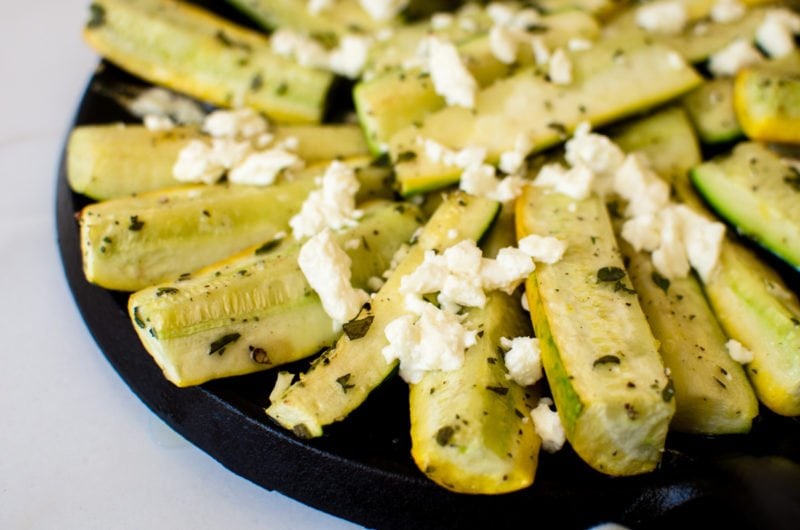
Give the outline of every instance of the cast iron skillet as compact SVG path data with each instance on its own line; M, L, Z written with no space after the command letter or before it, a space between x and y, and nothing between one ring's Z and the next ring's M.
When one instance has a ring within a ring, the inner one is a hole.
M60 250L68 282L87 326L107 359L133 392L166 423L233 472L265 488L277 490L308 505L371 528L474 528L521 524L583 528L611 520L634 528L665 528L708 521L737 528L795 528L800 520L800 418L782 418L762 409L750 434L721 437L706 437L670 434L661 466L651 474L628 478L611 478L590 470L567 446L556 455L542 454L535 484L522 492L498 496L470 496L451 493L433 484L418 471L411 458L406 384L395 376L378 388L362 407L344 421L331 427L320 440L301 441L269 421L263 410L276 375L270 372L215 381L198 387L179 389L168 382L139 342L126 313L127 294L108 291L89 284L82 274L77 221L73 215L89 201L68 189L63 159L57 181L56 217ZM133 120L115 102L93 89L99 83L145 84L104 62L92 79L76 114L75 125ZM799 275L764 254L779 269L795 292L800 291ZM296 372L306 368L302 362L288 368Z

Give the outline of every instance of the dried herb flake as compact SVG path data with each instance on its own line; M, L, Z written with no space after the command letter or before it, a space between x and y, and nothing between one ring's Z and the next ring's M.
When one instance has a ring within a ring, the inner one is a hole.
M210 345L208 354L210 355L217 354L221 356L224 352L227 346L237 341L241 337L241 333L231 333L225 335L214 341Z
M624 270L618 267L611 266L613 267L604 267L600 268L597 272L597 278L598 282L616 282L624 278L626 274Z
M374 319L374 317L370 315L362 319L353 320L344 324L343 329L344 332L350 340L355 340L363 337L369 330Z

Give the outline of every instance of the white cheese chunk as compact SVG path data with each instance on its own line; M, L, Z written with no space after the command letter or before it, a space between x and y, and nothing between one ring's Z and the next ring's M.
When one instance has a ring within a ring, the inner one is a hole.
M175 124L169 116L165 116L152 114L149 114L143 117L143 124L147 130L158 132L163 131L168 131L174 129Z
M717 264L725 234L725 227L722 223L710 220L696 213L684 205L678 205L674 207L680 217L684 244L689 262L703 281L708 280L711 273Z
M621 230L621 235L637 252L643 250L650 252L656 250L660 246L661 240L661 228L660 217L656 214L645 214L629 219L624 222Z
M754 358L753 352L737 341L733 339L731 339L726 342L726 348L731 358L735 361L741 364L747 364L753 362Z
M490 29L489 38L490 50L496 59L505 64L511 64L516 61L519 42L517 33L511 28L505 25L496 24Z
M626 156L623 163L616 172L613 179L613 186L616 193L627 200L626 216L633 217L655 214L669 203L670 192L669 185L656 175L652 170L646 157L638 152Z
M552 236L543 236L531 234L519 240L518 245L520 250L538 262L552 264L558 262L563 256L567 248L567 243Z
M572 136L565 144L565 158L571 166L584 165L591 169L594 173L601 175L611 175L619 169L625 160L625 155L621 148L614 143L609 137L591 131L591 125L587 122L581 122L576 128Z
M532 185L548 188L577 200L582 200L588 197L592 193L595 174L590 168L583 164L579 164L569 169L557 163L543 165L534 181Z
M315 68L326 68L328 63L328 52L319 42L298 32L285 28L280 28L273 32L270 38L270 45L273 52L282 56L294 58L300 65Z
M440 31L451 27L455 21L455 17L450 13L443 12L433 13L430 20L431 28L437 31Z
M785 9L775 9L767 12L762 23L756 28L755 38L760 48L764 50L768 56L775 58L783 57L793 52L795 48L794 34L800 32L800 18L797 14Z
M685 27L688 21L688 16L685 6L680 2L676 0L657 0L643 5L636 10L636 22L638 26L649 32L659 34L676 34L681 32Z
M717 0L713 6L710 13L710 19L714 22L726 24L735 21L743 17L746 12L746 6L738 0Z
M209 114L204 121L202 129L208 134L216 138L237 138L248 139L256 137L267 132L269 125L266 119L254 110L247 108L233 110L218 110Z
M354 35L346 35L341 38L338 46L330 52L328 59L329 68L334 72L346 77L353 79L358 77L362 72L367 61L370 48L370 41L367 37Z
M507 247L499 250L495 258L483 260L480 273L482 286L487 290L501 290L510 295L535 269L535 265L529 254L517 248Z
M391 19L398 15L408 4L410 0L359 0L359 3L364 10L375 20L380 21L386 21Z
M332 6L334 0L308 0L307 6L307 10L310 14L314 15L318 15L327 10Z
M661 228L659 248L653 251L651 258L654 266L661 275L669 279L686 277L690 269L690 265L683 241L683 233L681 219L677 212L673 209L665 209L661 214Z
M563 49L559 48L555 50L550 58L548 68L548 77L554 84L563 85L569 85L572 81L572 64L566 52Z
M359 183L352 168L341 162L335 161L328 166L323 176L321 188L310 193L297 215L290 219L290 223L295 239L313 235L328 227L336 230L350 226L354 226L362 213L355 208L355 196L359 188Z
M200 140L191 140L179 153L178 158L172 169L173 177L180 182L200 182L210 184L217 182L225 173L225 167L221 164L213 159L211 146Z
M543 375L541 356L538 339L529 337L517 337L510 339L503 336L500 340L502 346L506 351L504 357L504 364L508 371L508 377L519 385L524 386L532 385L541 379Z
M542 66L546 65L550 61L551 53L544 40L541 36L535 36L531 38L531 47L533 51L535 61L537 65Z
M175 93L160 87L153 87L142 91L131 101L127 105L128 110L135 116L142 118L149 115L168 117L178 124L200 124L205 118L206 114L200 105L187 97Z
M462 172L459 184L459 188L464 191L473 195L484 197L501 202L508 202L517 198L521 193L525 183L525 180L517 176L509 176L501 179L496 176L496 172L493 166L486 164L469 167Z
M243 162L232 169L228 174L228 179L231 183L263 186L270 185L274 183L279 174L288 169L299 169L303 167L303 162L296 154L277 148L250 154Z
M729 77L734 76L737 72L743 68L759 62L764 58L748 39L738 38L724 48L711 56L709 60L708 67L711 73L717 77Z
M533 420L536 432L542 440L542 448L549 453L554 453L562 448L566 440L566 435L564 429L557 411L551 410L552 400L545 398L541 398L537 406L531 411L531 416Z
M428 68L436 93L443 96L448 105L456 105L468 108L473 108L475 104L475 99L478 86L475 80L459 56L457 48L449 41L436 37L429 37L427 41L428 45Z
M429 302L419 301L414 308L417 314L404 315L390 322L383 331L389 343L381 351L388 364L399 359L399 374L408 383L418 383L426 372L436 370L453 371L463 366L465 350L476 343L476 332L465 328L457 315L439 309Z
M364 290L353 288L351 284L351 260L345 251L341 249L333 238L330 229L324 229L304 243L300 250L298 258L298 264L312 289L318 294L325 311L333 320L335 329L340 329L343 324L356 316L361 308L370 298Z

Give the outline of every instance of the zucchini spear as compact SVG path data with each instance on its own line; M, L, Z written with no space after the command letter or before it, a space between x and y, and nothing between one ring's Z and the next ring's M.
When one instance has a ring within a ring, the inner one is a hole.
M497 214L499 203L461 193L454 193L447 197L428 222L418 238L367 307L366 306L355 320L365 324L358 334L341 336L334 348L324 353L300 379L274 400L265 411L270 417L299 436L308 438L322 436L324 426L343 419L366 399L371 391L390 375L397 365L397 361L387 362L380 351L389 343L384 334L385 325L406 313L403 295L399 291L401 278L416 269L423 260L425 251L436 248L442 250L464 239L478 240L491 224Z
M272 52L268 38L257 32L241 27L189 3L173 0L97 0L91 4L91 17L84 30L84 39L101 55L128 71L153 83L162 85L216 105L229 107L248 106L265 113L276 121L308 123L320 121L333 78L331 73L301 66Z
M339 334L298 266L298 255L301 245L290 237L287 242L272 241L257 246L200 271L191 278L157 285L131 294L128 305L130 315L142 343L163 370L166 377L177 386L195 385L217 378L255 372L306 357L333 343ZM396 250L410 238L421 222L419 210L411 205L380 201L365 208L364 215L355 227L333 234L352 259L353 286L366 290L371 277L380 276L388 266ZM358 241L358 247L347 245L351 241Z

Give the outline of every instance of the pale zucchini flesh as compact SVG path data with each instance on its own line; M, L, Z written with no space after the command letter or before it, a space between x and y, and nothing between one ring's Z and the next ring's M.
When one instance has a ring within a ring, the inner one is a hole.
M195 385L214 379L260 371L307 357L332 344L340 333L323 309L318 296L312 291L297 263L300 244L288 236L289 242L268 242L202 270L192 278L161 284L138 291L130 296L128 306L134 327L147 350L162 369L167 379L179 386ZM335 239L352 260L353 287L368 290L369 278L380 275L388 266L396 250L410 238L421 222L419 211L412 205L380 202L367 206L358 226L334 234ZM360 244L354 248L346 243L354 240Z
M685 96L682 102L690 117L700 139L706 144L717 144L731 141L740 138L743 134L734 106L733 95L733 81L728 78L719 78L717 79L709 80Z
M369 327L363 336L351 339L345 333L337 342L334 348L325 352L299 380L291 386L266 409L267 415L302 438L322 436L324 426L343 419L363 402L374 389L394 371L398 361L387 362L380 351L389 343L384 334L385 325L406 312L399 288L401 278L414 270L423 260L425 250L436 248L441 250L463 239L478 240L495 218L499 205L495 202L458 193L448 196L425 226L418 239L393 271L385 283L358 316L357 320L371 319ZM454 231L456 238L447 237Z
M176 90L216 105L231 107L246 105L263 112L278 122L317 123L322 118L333 76L330 72L304 67L271 51L268 39L263 35L232 23L190 4L174 0L99 0L93 3L93 16L84 30L84 38L101 55L126 70L144 79Z
M531 152L539 151L565 140L567 134L583 121L599 126L654 106L691 90L701 82L700 76L688 65L676 66L670 59L671 50L656 44L625 49L624 57L619 55L621 43L612 39L601 39L590 49L572 54L573 80L569 85L555 85L531 68L497 82L478 93L475 110L458 107L449 107L429 115L419 127L409 127L397 133L389 144L402 194L410 194L427 191L459 181L460 170L430 159L419 139L431 139L455 150L474 145L486 147L488 161L497 161L502 153L513 150L521 135L530 140Z
M539 264L526 283L533 324L540 343L543 366L568 440L578 455L594 469L610 475L632 475L652 471L660 461L669 424L675 410L672 385L667 376L654 338L627 277L604 202L597 195L579 201L529 185L517 203L517 235L521 238L531 234L558 237L569 245L561 260L551 265Z

